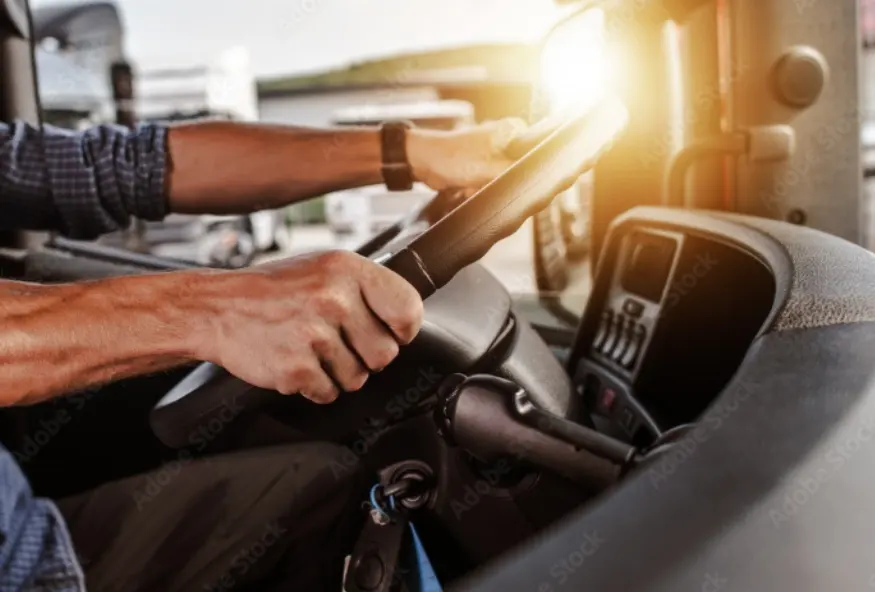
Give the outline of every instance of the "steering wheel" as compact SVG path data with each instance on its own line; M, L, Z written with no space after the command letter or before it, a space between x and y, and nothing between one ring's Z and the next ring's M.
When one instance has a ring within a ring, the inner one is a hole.
M511 147L511 155L515 151L522 154L507 170L413 239L394 251L390 240L377 260L406 279L425 299L450 281L458 271L482 258L493 245L512 234L530 217L548 205L557 194L568 188L603 155L626 126L628 115L625 106L617 99L608 99L591 109L558 122L555 117L535 125ZM149 419L155 435L168 446L184 447L199 427L215 422L224 425L241 410L257 406L265 395L277 396L240 380L222 368L211 363L202 363L157 403Z
M371 258L390 243L406 234L413 233L430 227L445 216L457 205L457 192L451 189L438 192L423 205L414 209L386 228L370 238L355 249L356 254Z

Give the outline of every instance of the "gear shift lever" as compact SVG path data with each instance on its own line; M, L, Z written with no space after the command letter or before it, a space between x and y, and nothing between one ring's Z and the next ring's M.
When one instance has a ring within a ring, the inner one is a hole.
M501 458L512 457L553 471L583 486L593 493L599 493L617 481L640 459L634 447L559 417L548 414L534 407L523 390L513 382L489 375L477 375L463 379L457 376L449 378L447 388L441 389L443 399L436 412L439 429L444 437L484 461L494 461Z

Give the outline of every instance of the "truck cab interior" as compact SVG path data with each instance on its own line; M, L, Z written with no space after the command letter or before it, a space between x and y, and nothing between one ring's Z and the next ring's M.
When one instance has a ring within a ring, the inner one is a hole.
M875 577L870 555L875 544L873 415L875 408L875 264L861 220L859 21L856 0L797 2L778 0L620 0L599 3L611 42L621 48L624 76L608 97L532 126L540 137L519 151L517 164L458 208L433 201L360 248L407 278L426 299L422 333L387 370L371 378L363 391L325 407L259 390L208 364L123 382L40 406L3 411L1 432L40 495L64 495L176 460L184 449L200 455L297 439L339 441L360 457L415 521L441 582L461 590L844 590L872 588ZM529 322L504 287L477 261L585 172L593 175L591 285L574 326L565 328ZM178 268L182 263L106 248L9 233L0 258L2 277L43 282L69 281ZM38 121L27 8L20 0L2 0L0 15L0 117ZM377 545L376 561L352 561L353 589L388 590L392 564Z

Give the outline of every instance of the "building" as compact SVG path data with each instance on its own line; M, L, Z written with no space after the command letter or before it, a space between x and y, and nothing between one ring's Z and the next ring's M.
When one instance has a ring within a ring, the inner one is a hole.
M531 100L532 85L537 76L538 52L536 46L509 44L477 46L410 54L355 64L349 67L320 73L264 80L259 83L259 109L262 121L318 126L331 124L334 113L343 108L360 106L410 103L443 99L459 99L473 104L477 120L493 119L508 116L526 116Z
M137 72L135 79L136 112L141 119L148 120L154 119L175 120L202 117L217 117L241 121L254 121L259 119L259 111L255 77L248 51L242 47L232 47L218 55L211 63L186 67L176 65L166 68Z

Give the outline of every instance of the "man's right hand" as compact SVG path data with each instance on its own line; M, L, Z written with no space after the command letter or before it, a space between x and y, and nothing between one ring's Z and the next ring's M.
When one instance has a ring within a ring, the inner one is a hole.
M381 371L398 355L399 347L413 340L420 328L423 312L422 300L412 286L394 272L354 253L343 251L333 251L298 257L237 271L212 275L204 294L215 316L198 349L204 352L203 358L218 364L248 383L285 394L300 394L317 403L329 403L336 399L340 391L355 391L363 386L370 372Z

